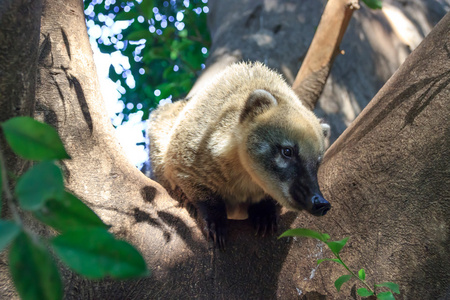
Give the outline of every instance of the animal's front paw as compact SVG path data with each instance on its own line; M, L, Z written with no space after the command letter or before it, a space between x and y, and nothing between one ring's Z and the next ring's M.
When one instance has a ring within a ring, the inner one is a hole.
M227 231L227 215L225 203L221 199L220 197L213 195L202 201L198 201L194 203L201 218L202 218L205 225L205 232L208 240L211 238L216 246L217 245L220 249L224 249Z
M256 229L256 235L264 236L268 232L273 234L277 232L278 228L279 218L279 208L275 201L271 198L266 198L261 201L250 206L248 211L250 220L253 224Z
M206 225L205 232L206 230L207 239L212 239L215 245L217 245L220 249L224 249L226 244L227 226L227 219L225 218L221 218L217 219L206 219L205 221Z

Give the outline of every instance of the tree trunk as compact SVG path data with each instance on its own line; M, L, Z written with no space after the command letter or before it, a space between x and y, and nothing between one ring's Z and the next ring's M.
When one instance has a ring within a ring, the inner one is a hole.
M2 41L0 47L0 123L14 116L30 116L33 114L35 101L35 87L38 53L40 22L40 14L42 7L42 1L34 1L32 2L24 0L20 1L0 1L0 40ZM0 147L8 158L6 162L7 168L17 174L21 173L25 167L26 163L13 155L12 151L7 147L0 129Z
M0 119L0 123L17 116L32 116L35 102L36 77L38 54L40 22L40 16L42 8L42 1L35 1L19 0L17 1L0 1ZM0 151L2 151L7 169L14 174L21 175L29 166L29 162L19 158L8 148L0 126ZM16 293L12 286L7 263L8 254L4 250L0 255L0 299L12 299ZM11 218L4 196L0 197L1 213L1 218ZM25 223L30 224L28 218Z
M125 158L114 136L112 127L103 107L88 39L80 0L46 0L42 14L37 93L36 118L49 122L57 129L72 159L63 163L68 188L87 203L108 224L112 225L111 231L134 244L142 253L153 272L149 278L119 282L110 280L87 281L64 269L65 299L139 299L195 297L209 299L295 298L310 299L331 299L348 298L352 293L347 286L337 295L332 282L344 271L325 263L317 268L315 259L327 256L322 244L311 240L264 238L255 237L253 229L247 221L230 221L227 251L219 251L207 242L194 221L158 184L143 176ZM448 191L444 188L448 180L448 102L448 41L449 16L447 16L383 89L355 123L331 148L320 171L320 184L334 207L326 217L321 219L285 211L281 216L280 233L291 227L309 227L327 232L337 239L352 234L351 242L343 253L352 269L365 268L369 278L379 282L391 280L400 284L402 292L400 299L436 299L444 296L449 287L449 258L443 252L448 246ZM206 74L211 74L224 64L241 59L260 60L279 70L292 82L319 18L322 4L317 1L303 1L300 6L286 1L259 3L254 1L210 1L213 46ZM342 46L347 52L346 56L337 58L338 75L332 73L321 99L322 107L336 93L335 116L328 115L329 120L339 120L337 134L360 108L353 102L356 96L367 102L399 63L399 49L406 49L395 37L387 39L393 48L370 50L375 35L390 35L378 27L368 29L368 23L374 21L384 22L381 15L362 9L349 29ZM10 298L13 289L8 281L4 281L6 261L2 258L0 296ZM340 113L343 103L351 107L351 113ZM364 63L368 65L368 71L358 69ZM200 88L203 81L199 81L192 93ZM373 63L372 56L379 59Z
M353 242L344 254L355 271L359 268L366 268L375 282L394 281L400 285L403 299L448 299L450 295L450 258L448 254L450 227L449 159L450 155L450 129L448 117L450 113L450 34L450 14L447 14L422 43L409 57L352 124L327 152L319 174L321 185L334 206L330 219L322 221L316 225L338 238L351 235ZM320 266L321 281L324 286L330 286L340 272L334 272L335 266ZM315 282L314 287L321 283Z

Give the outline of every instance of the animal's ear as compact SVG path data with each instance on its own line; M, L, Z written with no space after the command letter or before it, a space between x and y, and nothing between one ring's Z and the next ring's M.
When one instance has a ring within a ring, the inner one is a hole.
M260 114L264 112L270 108L279 104L272 94L265 90L257 89L251 93L246 102L243 110L240 117L240 123L248 119L251 119Z
M325 138L329 137L331 129L330 125L326 123L325 122L323 119L320 119L320 124L322 128L323 133Z

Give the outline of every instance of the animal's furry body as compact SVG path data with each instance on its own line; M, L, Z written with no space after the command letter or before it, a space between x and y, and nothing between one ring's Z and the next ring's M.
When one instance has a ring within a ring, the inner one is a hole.
M220 238L225 234L218 231L217 227L224 227L224 209L225 205L229 208L243 203L252 204L265 203L263 209L256 207L256 213L269 214L262 225L272 227L276 225L275 199L280 204L288 208L296 210L306 209L311 212L312 206L298 197L309 197L318 191L316 176L318 162L324 151L324 128L312 112L303 106L295 94L279 75L259 63L251 64L240 63L230 66L220 74L203 90L188 100L180 101L160 107L151 114L149 130L150 142L150 154L154 178L168 189L180 188L189 200L195 205L206 222L209 231ZM250 208L250 218L254 217Z

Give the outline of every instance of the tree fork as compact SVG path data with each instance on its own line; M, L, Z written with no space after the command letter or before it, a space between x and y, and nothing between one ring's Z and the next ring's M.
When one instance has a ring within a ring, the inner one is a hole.
M153 272L151 277L120 282L110 280L89 281L63 270L66 286L65 299L111 299L185 298L194 295L200 298L232 299L269 298L292 299L300 296L306 299L328 295L334 299L351 297L348 286L337 295L333 289L333 280L342 273L334 266L322 264L318 270L314 257L324 255L320 244L310 241L255 237L253 229L246 221L230 221L230 242L226 251L218 251L208 244L195 223L158 184L140 174L121 153L102 103L83 16L82 1L48 0L43 18L41 49L51 49L50 56L41 55L38 115L57 128L73 160L63 163L69 189L86 202L104 221L112 226L111 231L133 243L142 253ZM405 77L392 80L358 122L326 157L320 172L320 181L334 207L324 219L284 211L281 219L280 232L291 227L317 228L337 238L352 233L347 255L352 256L348 266L364 267L374 280L390 280L398 282L405 298L420 299L425 295L438 300L448 289L449 256L442 256L448 248L448 231L449 209L444 200L448 199L448 191L444 190L447 167L438 157L448 157L448 138L441 134L449 127L443 120L448 114L448 106L441 105L448 97L447 78L440 68L448 68L448 33L441 31L449 26L449 15L424 44L429 52L420 52L407 61L401 73ZM7 265L1 260L0 290L2 298L13 299L12 288L5 279ZM416 87L414 82L399 94L390 94L412 78L422 84ZM403 158L390 144L413 150ZM237 19L256 28L260 17L249 20ZM422 164L417 164L416 153L431 157ZM408 119L400 140L396 135ZM425 184L417 189L409 188L422 180ZM217 1L216 5L230 6L229 1ZM282 61L283 53L277 51L272 54ZM426 77L429 70L430 79L416 78L417 73ZM232 26L231 30L249 29L241 26ZM243 2L236 0L236 6L240 8ZM287 6L282 15L290 13ZM426 66L435 59L433 67ZM388 171L399 170L396 175ZM265 61L262 53L259 60Z

